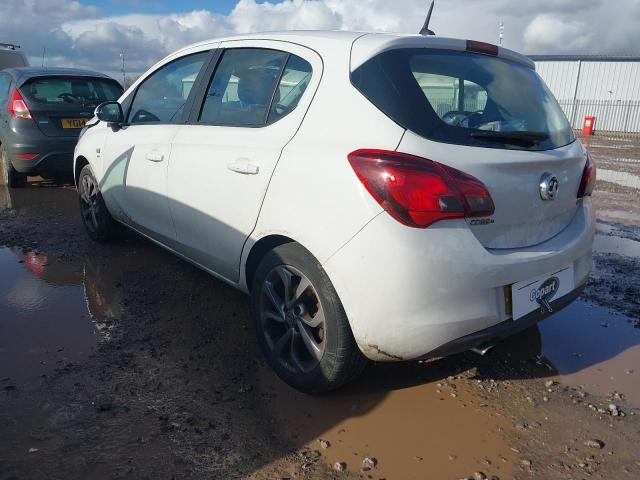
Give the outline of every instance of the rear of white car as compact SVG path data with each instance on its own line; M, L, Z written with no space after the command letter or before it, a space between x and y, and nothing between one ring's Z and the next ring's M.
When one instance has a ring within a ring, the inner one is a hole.
M474 42L409 37L371 46L366 38L354 43L351 76L352 85L406 132L393 152L362 145L347 158L364 189L384 210L323 264L342 301L358 345L368 358L381 361L406 360L446 354L492 343L529 326L575 299L586 282L591 266L591 251L595 225L593 208L588 197L594 181L594 167L555 100L526 58L491 45Z
M99 242L118 238L118 221L249 294L258 340L269 364L289 385L311 394L338 388L359 374L368 359L379 361L412 360L486 346L537 322L576 298L589 275L595 222L590 197L596 171L556 102L525 56L487 44L435 37L347 32L282 32L215 40L188 47L166 58L139 79L118 103L104 104L76 147L76 174L84 223L90 236Z

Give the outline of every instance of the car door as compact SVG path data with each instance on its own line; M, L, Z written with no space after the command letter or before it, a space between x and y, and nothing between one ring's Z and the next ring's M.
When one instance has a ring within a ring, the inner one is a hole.
M206 268L234 282L238 280L240 259L244 242L254 228L267 187L282 150L295 134L310 104L322 73L322 61L316 53L301 46L279 42L253 40L227 42L220 45L217 62L208 69L213 72L208 83L203 83L200 102L195 102L188 124L181 127L172 141L172 156L169 166L168 192L179 245L182 253Z
M175 233L167 199L167 173L171 150L171 141L187 117L187 104L193 97L193 86L210 59L212 52L204 51L183 56L163 65L145 78L138 86L127 110L125 124L118 128L111 128L106 135L103 157L106 165L102 188L109 203L117 217L143 233L171 247L175 241Z

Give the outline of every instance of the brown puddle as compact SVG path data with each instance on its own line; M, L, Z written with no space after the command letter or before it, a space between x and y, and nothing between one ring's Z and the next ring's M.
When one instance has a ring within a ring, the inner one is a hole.
M640 406L640 329L635 327L632 319L613 312L606 308L582 301L577 301L539 325L542 338L542 354L552 364L552 368L559 373L561 382L573 386L584 386L585 391L606 396L616 392L623 394L625 400L636 406Z
M510 429L510 424L503 418L490 413L468 392L455 386L456 380L436 379L412 386L394 386L414 383L416 374L421 370L421 375L430 375L430 364L373 365L359 381L341 391L325 396L315 397L301 394L289 388L267 371L261 375L261 387L274 395L269 405L278 430L294 442L309 439L311 431L316 438L307 444L310 449L319 451L329 463L345 462L348 471L359 472L366 457L378 460L377 466L367 473L376 478L422 479L427 478L465 478L477 470L504 478L511 478L517 464L516 453L512 451L501 431ZM329 447L323 446L317 439L328 442Z
M542 354L550 363L554 371L558 372L563 383L574 386L584 386L586 391L606 396L616 392L624 394L624 399L635 406L640 406L640 318L630 318L606 308L580 299L539 325L542 342ZM633 239L617 236L615 227L599 222L593 250L600 254L612 254L621 260L622 267L613 264L606 267L613 269L617 278L613 293L609 293L612 303L625 301L624 269L634 269L632 259L640 259L640 242ZM602 289L606 292L612 286L602 285L593 285L591 290Z

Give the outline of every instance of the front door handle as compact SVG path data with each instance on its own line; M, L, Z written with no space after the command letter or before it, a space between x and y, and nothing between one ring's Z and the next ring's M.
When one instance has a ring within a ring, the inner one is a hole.
M160 151L156 150L151 150L145 154L145 158L150 161L155 162L161 162L164 160L164 156Z
M259 166L250 163L245 159L240 159L228 164L228 169L234 172L246 175L254 175L259 173Z

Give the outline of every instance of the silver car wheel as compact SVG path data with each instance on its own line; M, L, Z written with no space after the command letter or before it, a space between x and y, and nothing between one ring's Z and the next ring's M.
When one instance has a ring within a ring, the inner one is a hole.
M308 278L303 273L291 266L280 265L271 270L266 276L261 288L260 307L260 321L267 345L273 354L282 365L293 373L308 373L320 363L325 350L325 331L326 325L324 311L318 294Z

